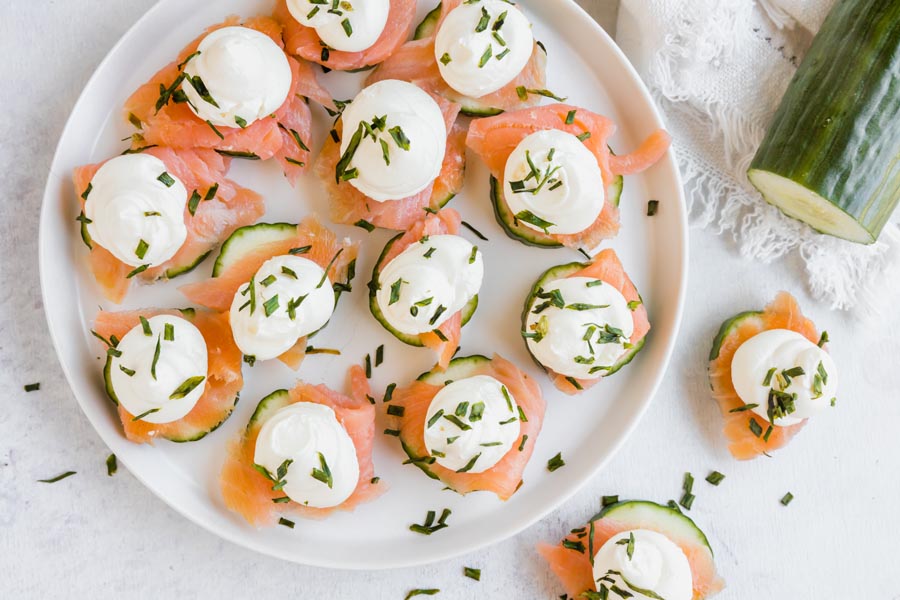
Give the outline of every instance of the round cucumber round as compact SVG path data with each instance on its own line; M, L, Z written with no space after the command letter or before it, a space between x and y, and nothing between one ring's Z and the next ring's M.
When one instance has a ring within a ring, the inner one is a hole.
M369 292L369 307L372 314L384 328L401 341L412 346L422 347L423 345L418 335L406 334L395 329L387 320L378 304L376 294L378 289L380 274L384 260L394 243L405 234L400 233L387 242L373 269L372 278L368 284ZM475 295L463 308L461 326L465 326L470 321L478 306L478 295Z
M254 225L246 226L236 229L223 244L214 265L212 277L217 277L232 265L240 260L248 253L267 243L277 242L291 239L297 235L297 225L288 223L259 223Z
M704 547L713 555L713 551L705 534L690 518L678 510L649 501L623 501L606 506L588 522L592 522L605 518L611 519L632 529L637 529L645 527L649 524L661 532L665 532L679 539L688 540L699 546Z
M734 316L723 322L717 334L714 339L709 356L709 360L712 361L718 358L723 341L742 324L749 319L755 319L762 315L762 311L745 311Z
M251 431L255 426L260 426L274 414L278 410L290 404L290 396L288 390L282 389L273 392L261 399L248 422L247 431Z
M508 236L527 245L545 248L559 248L563 245L549 235L519 223L511 211L505 199L505 195L500 182L492 175L490 181L490 187L491 199L496 219ZM607 197L615 206L619 206L623 185L623 177L618 175L608 189Z
M590 263L575 262L552 267L543 273L534 284L525 301L522 314L522 331L526 331L528 315L535 305L538 293L547 286L549 282L567 277L589 266ZM608 377L616 373L633 360L643 347L646 338L642 338L629 349L602 377ZM541 364L531 351L527 341L523 338L530 355L537 364L546 370L549 368Z

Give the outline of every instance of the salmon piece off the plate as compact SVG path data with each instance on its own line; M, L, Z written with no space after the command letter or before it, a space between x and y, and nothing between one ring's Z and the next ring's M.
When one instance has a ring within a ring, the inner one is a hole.
M225 27L242 26L256 30L272 38L279 47L284 48L281 25L272 18L258 17L242 21L234 15L221 23L211 27L182 51L175 60L157 73L125 102L124 114L132 122L140 121L142 129L141 135L145 144L183 148L208 148L236 157L266 160L274 157L278 160L290 182L295 184L300 174L308 170L310 159L311 114L306 97L326 106L333 107L331 96L318 82L310 64L288 57L292 75L291 87L286 102L270 117L261 119L245 127L212 127L194 114L186 103L177 103L171 99L171 93L180 83L184 63L197 49L200 43L209 33ZM167 89L169 98L166 102L165 94Z
M186 204L184 217L188 233L186 241L171 259L158 266L147 269L135 276L141 281L150 282L182 274L192 269L236 229L254 222L265 213L264 199L258 194L226 178L231 159L208 149L174 149L163 147L154 147L143 150L161 160L169 171L183 182L189 194L195 192L203 198L213 196L208 200L201 200L192 216ZM121 303L130 288L132 278L127 277L135 268L120 261L105 249L82 234L90 248L90 267L105 297L112 302ZM75 188L83 209L85 200L84 196L92 179L103 163L76 167L73 176Z
M349 397L331 390L323 385L311 385L301 382L289 391L289 403L310 402L325 405L334 410L340 423L348 433L356 449L360 470L357 486L351 496L340 505L329 508L314 508L294 502L273 503L272 499L283 494L272 490L272 482L253 467L256 440L262 427L262 423L252 421L239 437L229 444L220 476L220 487L226 506L256 527L274 525L282 514L288 513L308 518L323 518L338 510L352 510L362 503L374 499L384 491L386 485L375 478L372 454L375 431L375 408L366 397L370 394L369 385L362 368L357 365L349 370L351 393Z

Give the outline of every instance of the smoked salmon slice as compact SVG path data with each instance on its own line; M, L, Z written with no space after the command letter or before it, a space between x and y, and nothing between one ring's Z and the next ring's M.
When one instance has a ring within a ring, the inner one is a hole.
M643 341L650 329L650 325L646 309L636 288L628 276L616 252L611 249L604 249L594 257L590 263L585 263L585 267L572 273L567 277L588 277L598 279L612 286L620 292L627 302L637 304L632 311L633 325L633 332L629 340L633 347L638 347ZM563 376L545 367L555 386L566 394L575 395L597 384L603 378L593 379L576 379Z
M226 178L231 159L208 149L174 149L163 147L153 147L141 150L160 159L171 173L181 180L190 194L196 193L202 198L192 216L190 202L186 206L184 216L188 231L186 241L171 259L160 265L128 278L134 268L120 261L105 249L90 240L84 227L82 237L90 249L90 267L105 297L112 302L121 303L130 288L132 279L148 282L177 276L193 269L216 247L236 229L254 222L265 213L264 199L258 194ZM75 189L83 211L85 200L84 196L92 179L103 163L99 163L75 168L73 176Z
M393 409L388 414L389 429L397 432L404 450L409 457L409 462L422 470L430 477L439 480L460 494L465 494L476 491L487 491L495 493L501 500L508 500L522 484L522 474L530 458L542 426L546 405L539 386L535 381L509 361L495 354L490 360L485 357L468 357L455 359L451 365L463 362L473 365L465 370L465 377L484 375L493 377L505 385L522 411L520 418L520 435L507 454L494 466L480 473L458 472L443 467L435 462L428 452L424 437L427 413L433 399L445 384L435 385L423 381L424 376L404 387L395 389L389 404Z
M539 107L524 109L474 121L470 124L466 145L485 162L495 180L502 182L507 161L514 150L530 134L544 130L559 130L584 138L583 143L595 156L607 190L618 175L634 174L655 164L668 151L670 136L661 129L650 135L633 154L612 156L607 142L616 130L615 124L607 117L567 104L557 103ZM588 228L576 234L534 234L549 238L567 247L593 249L602 241L616 236L620 227L618 209L607 195L603 209L595 222ZM504 206L503 186L498 184L494 186Z
M145 309L125 312L113 312L101 311L95 318L93 332L113 347L132 329L140 324L140 317L149 318L160 315L171 315L185 318L196 326L206 342L208 354L208 373L204 392L192 410L183 418L170 423L156 424L141 420L135 421L133 416L115 400L108 371L111 362L108 358L104 373L108 395L118 406L118 412L126 438L131 442L153 444L154 440L162 438L177 442L186 442L199 440L220 426L231 414L238 401L243 382L241 367L242 354L233 341L226 315L191 309L182 310Z
M245 127L212 127L194 114L185 102L179 102L174 92L180 87L185 61L194 54L202 40L210 33L221 28L241 25L258 31L272 38L279 47L284 48L281 25L272 18L256 17L242 22L237 16L230 16L222 23L212 26L183 50L175 60L157 73L125 102L124 113L128 120L142 129L142 136L146 144L179 148L208 148L232 157L266 160L274 157L280 162L289 181L295 183L300 174L306 171L310 165L311 112L304 98L309 98L330 108L334 106L330 94L318 83L310 64L287 57L292 74L291 87L286 102L269 118L261 119Z
M799 333L814 343L818 343L820 337L812 321L804 317L796 300L788 292L780 292L773 301L762 311L754 311L742 313L725 322L715 340L710 356L709 375L713 398L717 401L725 422L724 432L729 442L728 447L732 455L738 460L748 460L782 447L805 426L806 420L791 426L774 426L768 436L754 434L750 427L750 421L755 418L759 421L766 421L749 410L740 410L745 404L738 395L733 385L731 364L736 351L744 342L763 331L774 329L787 329ZM758 423L766 430L767 423Z
M385 484L375 477L372 455L375 430L375 407L369 402L370 388L363 369L357 365L349 370L351 396L346 396L321 385L312 385L301 382L284 395L284 405L305 402L321 404L332 408L355 445L360 471L357 486L351 496L340 505L329 508L314 508L293 502L273 503L272 498L284 495L272 490L272 482L253 467L256 440L262 427L267 410L267 401L272 395L262 401L244 431L228 445L226 457L220 474L220 487L226 506L255 527L274 525L282 514L295 514L301 517L321 519L339 510L351 511L360 504L374 499L385 490Z
M530 61L516 78L499 90L476 99L463 96L451 88L442 78L435 55L435 38L438 30L447 14L461 4L464 0L443 0L440 6L440 14L434 26L422 32L422 37L402 45L374 70L366 80L366 86L385 79L396 79L411 82L425 90L462 105L464 113L471 116L482 116L539 104L546 92L546 52L539 43L535 42Z
M448 203L462 187L465 169L465 128L456 122L460 106L435 96L443 114L448 133L447 144L441 171L434 183L415 195L403 199L378 202L369 198L348 182L335 180L335 171L340 159L340 142L328 137L315 164L315 171L322 182L330 202L332 222L351 225L362 221L381 228L404 231L422 218L425 210L436 211ZM335 126L336 135L343 135L340 120Z
M274 16L283 26L284 30L283 34L286 51L303 59L333 70L346 71L364 70L382 62L394 53L408 38L413 27L417 6L416 0L390 0L390 9L386 26L378 40L369 48L360 52L346 52L325 47L314 28L304 26L293 18L287 6L287 0L278 0Z
M248 282L265 262L274 257L293 253L313 261L327 271L329 279L335 287L337 293L350 290L360 243L347 239L339 240L335 234L321 224L316 216L310 215L297 225L294 235L263 244L248 252L209 279L181 286L180 290L190 302L221 312L227 313L239 288ZM289 367L297 370L304 359L308 338L300 338L296 345L278 358Z

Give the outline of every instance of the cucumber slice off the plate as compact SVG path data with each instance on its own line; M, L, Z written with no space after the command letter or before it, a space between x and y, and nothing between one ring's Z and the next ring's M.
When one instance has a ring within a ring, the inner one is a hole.
M418 335L412 335L401 332L396 329L389 323L378 305L376 294L379 279L385 257L389 252L394 243L403 236L402 232L388 241L373 269L372 279L369 283L369 307L372 314L384 328L401 341L409 345L419 347L424 346ZM475 295L462 309L462 319L461 326L465 326L473 316L478 306L478 295Z
M526 329L528 315L535 303L539 290L546 287L549 282L567 277L589 266L590 263L575 262L553 267L544 272L535 283L527 297L524 306L522 316L522 331ZM606 373L603 377L608 377L616 373L633 360L643 347L646 340L646 336L631 347ZM526 347L535 362L541 367L546 369L533 355L526 341Z

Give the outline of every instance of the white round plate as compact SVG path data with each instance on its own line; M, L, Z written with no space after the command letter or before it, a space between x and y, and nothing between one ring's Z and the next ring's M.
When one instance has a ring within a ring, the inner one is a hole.
M74 108L59 143L46 188L40 224L40 264L44 303L50 330L62 366L81 409L120 461L155 494L189 519L228 540L266 554L305 564L358 569L388 568L434 562L509 538L553 510L600 470L635 427L664 374L680 322L686 284L687 226L679 175L672 153L643 175L625 178L620 236L612 243L645 300L653 328L644 349L630 366L578 397L563 396L531 361L519 334L521 305L532 283L547 267L580 259L574 251L532 249L507 238L495 221L489 201L487 169L471 158L464 190L450 205L491 240L477 242L485 255L486 272L479 310L463 334L461 355L500 353L539 380L548 404L545 424L518 494L504 504L487 492L460 497L407 464L396 438L376 434L375 470L390 490L375 501L322 521L298 521L296 528L254 529L225 508L218 489L218 474L226 443L244 427L258 400L274 389L291 386L297 377L343 390L347 368L384 343L386 361L373 373L372 387L379 397L389 382L407 383L434 363L430 351L405 346L380 327L367 310L366 287L373 263L391 233L338 226L338 232L363 241L353 294L345 295L329 327L314 339L318 347L340 348L342 356L309 356L297 374L276 361L244 369L246 382L237 411L220 429L197 443L136 446L126 441L101 382L103 348L89 333L97 309L186 306L177 286L209 275L213 260L208 260L193 273L168 283L134 288L121 308L104 301L90 274L75 218L80 210L69 174L78 165L102 161L122 151L132 130L120 113L125 98L202 30L232 13L247 16L271 13L272 0L161 0L123 37L97 69ZM620 126L610 145L622 154L663 124L647 92L621 52L599 26L571 0L521 0L549 54L549 88L575 104L609 116ZM327 201L314 176L306 176L294 190L286 183L274 161L259 163L236 160L230 176L266 196L268 221L296 221L313 210L327 219ZM407 526L423 520L427 510L451 508L450 527L428 537L411 532ZM364 75L330 73L321 78L338 99L351 99ZM314 106L316 151L331 124L324 111ZM566 466L550 474L545 464L560 451ZM645 216L648 199L661 201L658 215ZM420 2L420 16L433 6L431 2Z

